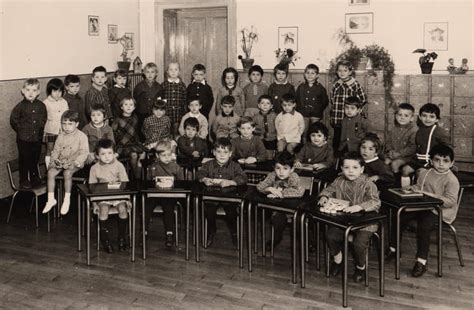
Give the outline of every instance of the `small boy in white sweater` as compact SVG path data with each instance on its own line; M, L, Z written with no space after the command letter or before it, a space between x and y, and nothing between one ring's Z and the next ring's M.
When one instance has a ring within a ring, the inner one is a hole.
M277 133L277 149L279 153L286 149L288 151L293 155L295 149L301 141L301 135L303 134L305 127L304 119L301 113L296 111L296 100L294 96L290 94L286 94L282 96L282 112L278 114L275 120L275 125Z

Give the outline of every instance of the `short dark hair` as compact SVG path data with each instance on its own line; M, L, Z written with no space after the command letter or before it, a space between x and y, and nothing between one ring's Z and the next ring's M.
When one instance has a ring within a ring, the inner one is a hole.
M249 69L248 74L249 77L253 72L259 72L263 77L264 73L264 72L261 66L259 65L254 65Z
M67 110L62 114L61 118L61 122L64 121L68 120L72 122L79 122L79 114L77 111L73 110Z
M236 102L234 97L230 95L227 95L223 97L221 101L220 105L228 104L234 106Z
M134 104L134 106L136 106L136 102L134 98L131 96L127 96L125 97L120 101L119 106L122 107L125 101L131 100Z
M106 112L105 107L101 104L95 104L91 106L90 110L90 114L95 111L99 111L103 113L104 117L106 116Z
M242 124L250 123L252 127L255 127L256 125L255 121L251 118L253 117L247 116L242 116L239 121L237 125L237 126L239 129Z
M224 69L222 74L221 81L222 85L225 86L226 86L225 78L227 74L227 73L231 73L235 76L234 77L235 82L234 87L237 86L238 81L239 77L238 73L236 69L232 67L227 67L229 68Z
M183 128L190 127L194 128L198 130L200 125L198 119L194 117L189 117L184 121Z
M414 114L415 110L414 106L409 103L400 103L397 108L397 113L399 109L400 110L409 110L413 112Z
M128 72L122 69L119 69L115 71L114 76L115 77L121 76L122 77L128 77Z
M275 155L275 166L277 163L284 166L287 165L291 167L293 167L295 162L295 156L286 150L279 152Z
M187 102L188 106L191 102L195 101L198 101L200 105L202 105L200 97L195 95L191 95L193 96L188 97Z
M296 103L296 99L295 96L289 93L286 94L285 94L281 97L281 101L282 103L285 102Z
M66 76L64 80L64 85L67 86L72 83L80 83L80 77L76 75L72 74L70 74Z
M94 68L92 72L93 77L96 74L94 73L100 72L104 72L106 75L107 71L106 68L103 66L98 66Z
M436 104L430 103L426 103L420 108L419 115L420 115L420 117L423 112L428 113L433 113L436 115L437 119L440 119L440 109Z
M232 149L232 145L230 140L228 138L222 137L223 138L219 138L214 142L213 149L215 150L219 148L226 148L230 150Z
M48 96L51 95L51 94L53 90L55 91L60 90L64 95L64 84L61 80L57 78L52 78L47 84L46 88L46 92Z
M319 74L320 70L319 72L319 67L315 64L312 63L308 64L305 68L304 72L306 72L306 71L311 69L316 71L317 74Z
M350 61L343 59L345 60L341 60L337 62L336 67L336 73L337 71L339 67L339 66L343 66L347 67L349 71L354 71L354 69L352 63Z
M205 74L206 70L206 67L202 64L195 64L193 67L191 72L193 73L195 71L203 71Z
M344 160L353 160L358 161L362 168L363 167L365 166L365 162L360 153L358 152L346 152L341 159L341 163L342 165L344 164Z
M345 105L349 105L356 106L358 108L362 108L363 105L361 101L358 97L354 96L351 96L347 98L345 102Z
M310 124L308 129L307 136L308 142L310 139L311 134L320 132L321 133L323 134L326 139L328 139L329 131L327 127L321 122L317 121L319 122L317 122Z
M450 146L442 144L441 145L437 145L432 147L429 153L430 160L431 159L432 159L437 155L443 157L449 157L451 161L454 161L454 153L453 149Z
M277 72L280 71L284 71L286 74L287 75L289 74L289 70L288 66L280 63L278 64L274 67L273 74L276 77Z
M110 148L114 150L115 144L113 140L107 139L101 139L96 143L94 151L98 156L100 149L110 149Z
M273 104L272 97L269 95L261 95L258 99L258 103L259 103L264 99L265 99L269 100L271 104Z
M152 110L166 110L167 103L166 102L166 101L159 99L157 100L153 103Z
M376 133L367 132L365 135L361 140L359 144L359 150L360 148L360 147L364 142L369 141L373 143L376 150L378 156L379 154L379 157L383 147L383 145L380 139Z

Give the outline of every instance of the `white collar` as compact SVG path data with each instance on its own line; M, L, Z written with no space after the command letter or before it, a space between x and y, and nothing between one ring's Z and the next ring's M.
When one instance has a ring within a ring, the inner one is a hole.
M180 78L179 77L175 79L168 78L168 82L170 83L174 83L178 84L180 82Z
M364 161L366 162L364 163L370 163L375 161L379 159L378 156L376 156L372 159Z

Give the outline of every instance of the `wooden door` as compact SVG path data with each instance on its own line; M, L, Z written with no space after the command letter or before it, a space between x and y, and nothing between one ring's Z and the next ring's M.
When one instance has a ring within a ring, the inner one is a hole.
M190 9L176 10L176 28L175 33L171 22L164 28L165 42L174 42L171 44L165 44L164 59L165 69L170 61L177 61L181 67L181 76L183 80L187 85L192 81L191 76L192 67L197 63L201 63L206 67L207 71L206 77L209 84L216 90L221 85L220 81L222 72L227 66L228 61L227 57L228 53L227 48L227 12L226 8L208 8L206 9Z

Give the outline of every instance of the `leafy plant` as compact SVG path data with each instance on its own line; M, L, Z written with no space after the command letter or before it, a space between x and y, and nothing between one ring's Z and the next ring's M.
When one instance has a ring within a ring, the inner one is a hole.
M122 52L120 55L121 58L122 56L122 61L127 62L131 62L131 57L130 57L132 54L131 52L129 57L128 53L128 47L131 46L132 38L125 34L115 40L120 43L122 46Z
M282 49L278 48L275 52L276 57L281 65L289 66L289 64L295 65L295 60L296 62L299 58L300 57L296 56L297 52L292 50L293 49Z
M423 54L419 59L419 64L427 63L431 62L432 59L434 63L435 58L436 60L438 56L438 54L434 52L427 53L427 50L425 49L417 49L412 53L419 53Z
M249 28L245 28L247 27L242 28L239 32L241 36L241 48L245 55L245 58L249 59L251 54L252 48L254 43L258 41L258 34L256 29L253 25ZM244 58L240 55L239 56L239 60L240 59Z

